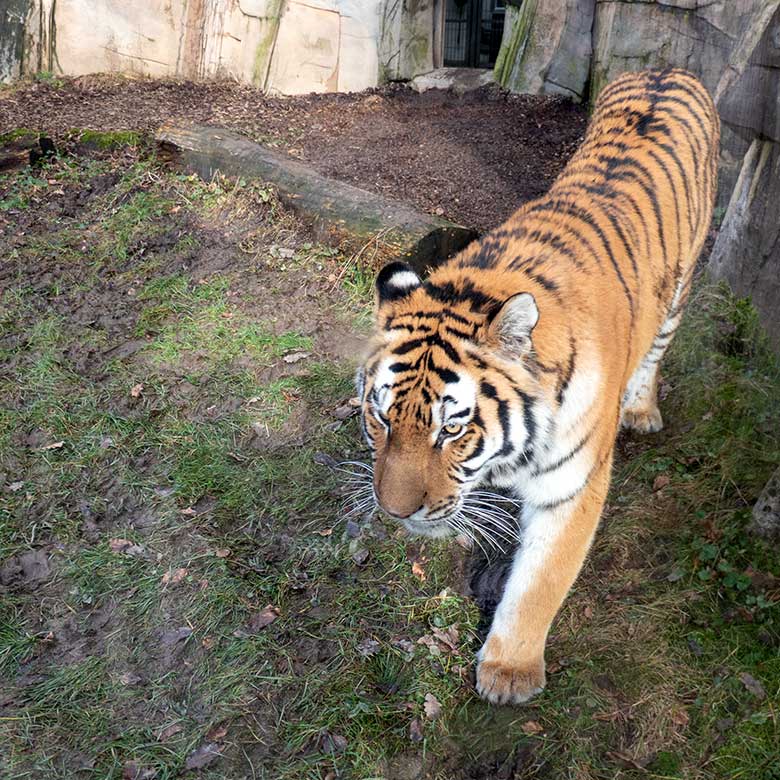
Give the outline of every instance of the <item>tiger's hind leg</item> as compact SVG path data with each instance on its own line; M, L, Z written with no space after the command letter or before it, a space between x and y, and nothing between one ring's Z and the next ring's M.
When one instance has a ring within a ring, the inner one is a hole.
M684 305L687 299L690 288L690 273L679 284L667 316L657 334L652 345L634 372L627 385L622 402L621 427L645 433L659 432L663 427L663 421L658 405L657 393L658 389L658 375L660 363L673 338L682 317Z

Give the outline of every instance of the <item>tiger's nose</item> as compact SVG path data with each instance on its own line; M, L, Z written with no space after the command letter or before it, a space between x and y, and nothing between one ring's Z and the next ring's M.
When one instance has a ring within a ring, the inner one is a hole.
M397 511L389 508L380 503L380 505L384 512L394 519L401 520L407 519L418 512L424 509L424 504L421 504L416 510L403 512L405 510Z

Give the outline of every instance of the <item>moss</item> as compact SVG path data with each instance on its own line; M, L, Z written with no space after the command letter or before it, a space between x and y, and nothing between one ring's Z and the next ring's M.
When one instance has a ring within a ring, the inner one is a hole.
M0 146L2 146L21 139L30 139L37 142L39 136L39 132L26 128L19 128L0 134Z
M519 10L508 9L510 16L507 21L512 25L511 35L502 43L494 70L496 81L502 86L509 89L517 89L517 79L512 76L517 72L525 54L533 20L535 16L537 5L537 0L527 0Z
M267 15L260 20L265 28L264 34L255 51L254 64L252 78L252 83L259 88L265 88L275 42L282 12L283 0L270 0Z
M103 150L116 148L124 146L136 146L140 145L142 138L141 134L135 131L97 131L85 129L73 131L71 135L81 144Z

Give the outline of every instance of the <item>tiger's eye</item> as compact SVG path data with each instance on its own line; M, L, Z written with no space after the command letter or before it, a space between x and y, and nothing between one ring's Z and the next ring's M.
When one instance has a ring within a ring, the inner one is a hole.
M464 427L460 424L455 423L451 423L443 426L443 431L449 435L455 435L461 432Z

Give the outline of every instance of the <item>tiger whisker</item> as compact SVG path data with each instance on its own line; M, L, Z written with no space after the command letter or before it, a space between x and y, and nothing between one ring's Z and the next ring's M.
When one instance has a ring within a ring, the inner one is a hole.
M519 508L523 507L520 501L506 496L488 491L474 490L467 494L470 496L474 496L493 500L497 502L507 502Z
M474 513L484 517L489 518L497 525L501 526L506 530L515 533L519 532L519 525L516 518L491 506L468 501L463 501L463 506L469 509Z
M508 511L489 502L478 499L470 499L466 497L463 503L476 507L484 507L489 511L497 514L505 518L513 523L517 523L517 517Z
M494 528L479 521L485 519L462 508L459 513L461 520L467 523L469 528L478 533L487 541L504 553L504 547L500 540L511 543L515 540L506 532L499 528Z
M500 537L506 541L511 543L515 543L519 541L519 535L511 529L501 525L493 518L477 512L473 509L463 508L461 513L470 518L474 526L480 529L480 531L486 534ZM489 528L479 522L490 524Z
M457 531L463 534L481 549L486 558L490 559L490 555L488 551L481 542L477 534L473 533L468 520L462 514L458 513L458 515L450 517L447 522ZM495 544L493 540L488 540Z

